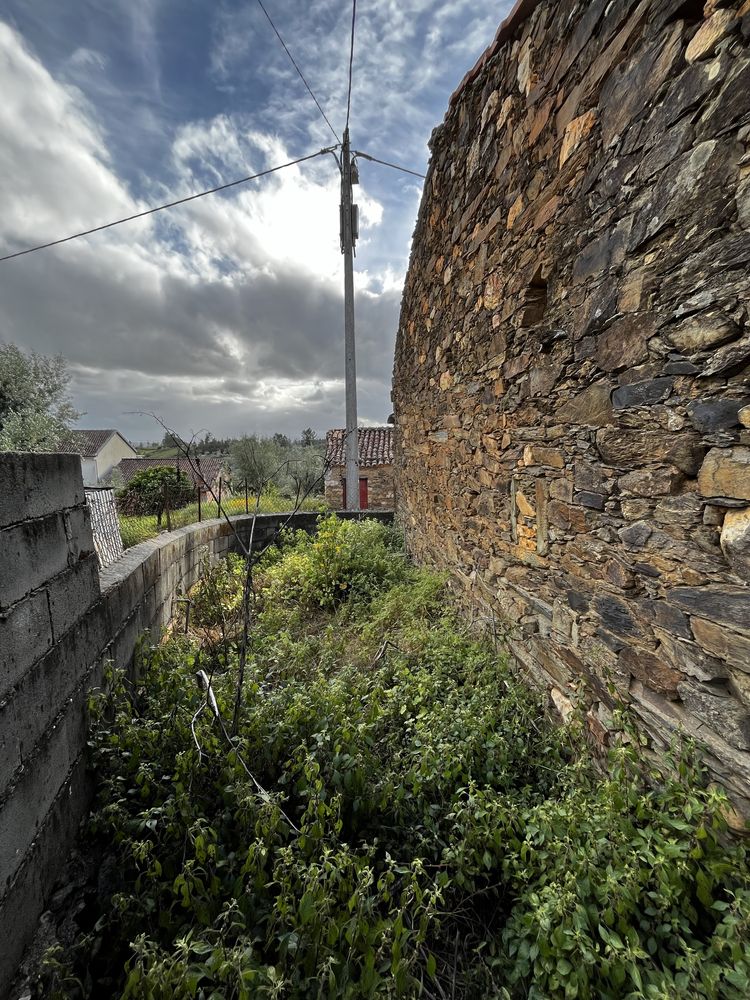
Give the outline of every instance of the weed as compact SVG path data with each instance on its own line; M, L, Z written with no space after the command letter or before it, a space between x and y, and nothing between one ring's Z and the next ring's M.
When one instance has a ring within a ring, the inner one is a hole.
M87 835L115 857L118 885L100 901L101 921L65 955L52 955L41 995L56 997L191 998L448 997L473 998L745 998L750 988L750 885L745 847L726 847L722 797L687 756L668 773L646 782L633 747L617 747L606 779L595 772L577 729L552 726L538 697L518 683L491 641L474 638L447 599L443 579L408 565L394 533L378 524L324 520L317 537L295 534L257 566L258 608L238 735L232 742L211 712L195 715L205 695L194 683L202 648L196 636L176 636L147 654L138 690L110 684L109 710L100 714L93 742L99 796ZM194 594L195 612L207 627L232 608L242 581L234 563L213 572ZM211 676L219 715L228 720L233 702L233 653L230 645L224 672Z

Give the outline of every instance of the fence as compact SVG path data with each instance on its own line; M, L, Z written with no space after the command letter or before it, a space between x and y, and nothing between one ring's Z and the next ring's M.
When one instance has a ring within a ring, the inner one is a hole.
M310 496L299 504L295 497L288 497L273 489L269 489L258 498L245 481L232 484L219 477L213 488L215 499L204 489L194 488L193 499L186 502L185 492L176 492L167 480L164 485L161 494L151 506L151 513L128 513L118 508L119 529L123 547L128 548L142 541L156 536L162 531L168 531L219 517L253 513L256 509L260 513L282 513L298 509L302 511L323 511L327 509L322 496Z
M110 565L123 555L123 545L117 511L114 490L110 488L92 488L86 487L85 494L90 514L93 539L96 552L102 569Z

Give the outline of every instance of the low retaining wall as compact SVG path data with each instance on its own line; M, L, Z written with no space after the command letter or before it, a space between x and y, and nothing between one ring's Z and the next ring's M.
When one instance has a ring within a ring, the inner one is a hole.
M214 562L250 539L253 516L205 522L168 533L129 549L122 558L100 573L77 456L4 454L0 458L0 940L0 997L4 996L90 799L85 760L88 691L100 681L104 661L126 668L131 662L138 638L148 630L155 639L171 617L174 598L196 582L204 564ZM289 520L290 526L314 532L318 514L258 515L253 546L261 549L273 540L280 525ZM392 514L372 515L389 521Z

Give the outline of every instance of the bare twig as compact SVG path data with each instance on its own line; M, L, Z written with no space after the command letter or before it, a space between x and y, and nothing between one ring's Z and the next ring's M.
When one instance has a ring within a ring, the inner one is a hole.
M258 794L263 801L271 803L273 801L269 793L260 783L247 765L234 742L229 735L224 724L213 689L211 680L202 668L195 674L199 687L205 692L206 698L193 717L191 728L201 759L203 755L195 733L194 725L201 713L208 707L219 724L222 733L226 741L234 752L237 759L252 782ZM299 829L280 806L276 802L275 804L279 811L293 831L299 835Z
M375 666L382 658L389 647L393 648L398 652L403 652L399 646L390 639L386 639L382 643L377 652L370 665L371 668Z
M290 462L286 459L265 479L261 481L256 495L248 545L244 543L233 521L221 507L220 499L202 474L199 463L194 460L191 450L196 438L195 433L187 443L157 415L140 411L142 415L150 415L172 439L192 470L197 482L202 483L217 505L219 516L224 518L232 533L237 545L245 560L245 571L242 600L242 631L232 724L232 737L227 731L218 709L212 687L211 680L202 669L195 675L206 694L206 700L193 718L191 728L198 752L202 754L195 731L195 723L203 710L208 706L218 721L225 739L235 751L238 759L260 795L267 801L271 798L246 765L233 741L238 736L245 675L248 653L251 647L251 603L254 607L257 598L253 578L253 569L260 556L254 550L255 532L262 494L266 487ZM268 544L273 544L298 513L302 505L324 479L329 464L324 462L320 475L302 492L301 482L296 482L296 495L293 508L282 522L277 524ZM280 810L292 829L298 833L298 829L284 812Z
M459 934L458 929L455 937L454 956L454 960L452 976L452 987L451 994L452 1000L455 1000L458 958Z

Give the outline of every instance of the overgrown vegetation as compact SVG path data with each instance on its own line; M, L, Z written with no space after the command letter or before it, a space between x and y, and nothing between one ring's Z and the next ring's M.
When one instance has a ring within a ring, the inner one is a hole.
M248 506L251 513L257 509L257 513L279 513L288 512L294 509L317 512L324 510L326 506L320 497L310 496L299 502L295 499L283 495L272 487L264 491L259 498L251 495L246 506L244 494L223 496L221 503L222 515L233 516L245 514ZM118 519L124 548L128 548L143 541L156 536L164 525L164 518L160 527L156 515L141 515L129 516L120 512ZM170 512L170 522L173 528L183 527L198 522L198 504L196 500ZM201 506L201 520L207 520L219 517L217 501L212 499L203 499Z
M154 515L156 519L157 528L161 526L162 516L167 508L176 509L183 507L195 497L196 489L192 481L185 472L175 467L164 466L143 469L136 472L127 484L117 494L118 509L123 515L132 516Z
M745 998L750 988L750 888L745 848L722 844L724 801L689 761L675 759L672 777L643 776L634 745L615 749L609 778L596 775L577 728L557 729L547 721L537 698L517 682L491 641L473 636L447 601L442 579L408 566L392 531L374 523L324 520L315 539L300 534L264 557L254 574L258 597L238 738L232 741L223 722L231 717L243 566L231 562L210 572L193 594L191 630L146 653L137 690L128 692L116 678L100 702L93 746L99 795L88 833L92 849L104 850L97 922L70 950L49 955L40 997L201 998L312 997L541 998ZM211 680L209 693L194 683L199 669ZM214 691L219 717L206 708Z
M34 452L72 450L78 446L71 426L82 416L71 405L69 386L70 377L65 359L60 355L51 357L32 351L27 353L12 343L0 343L0 451L19 451Z

